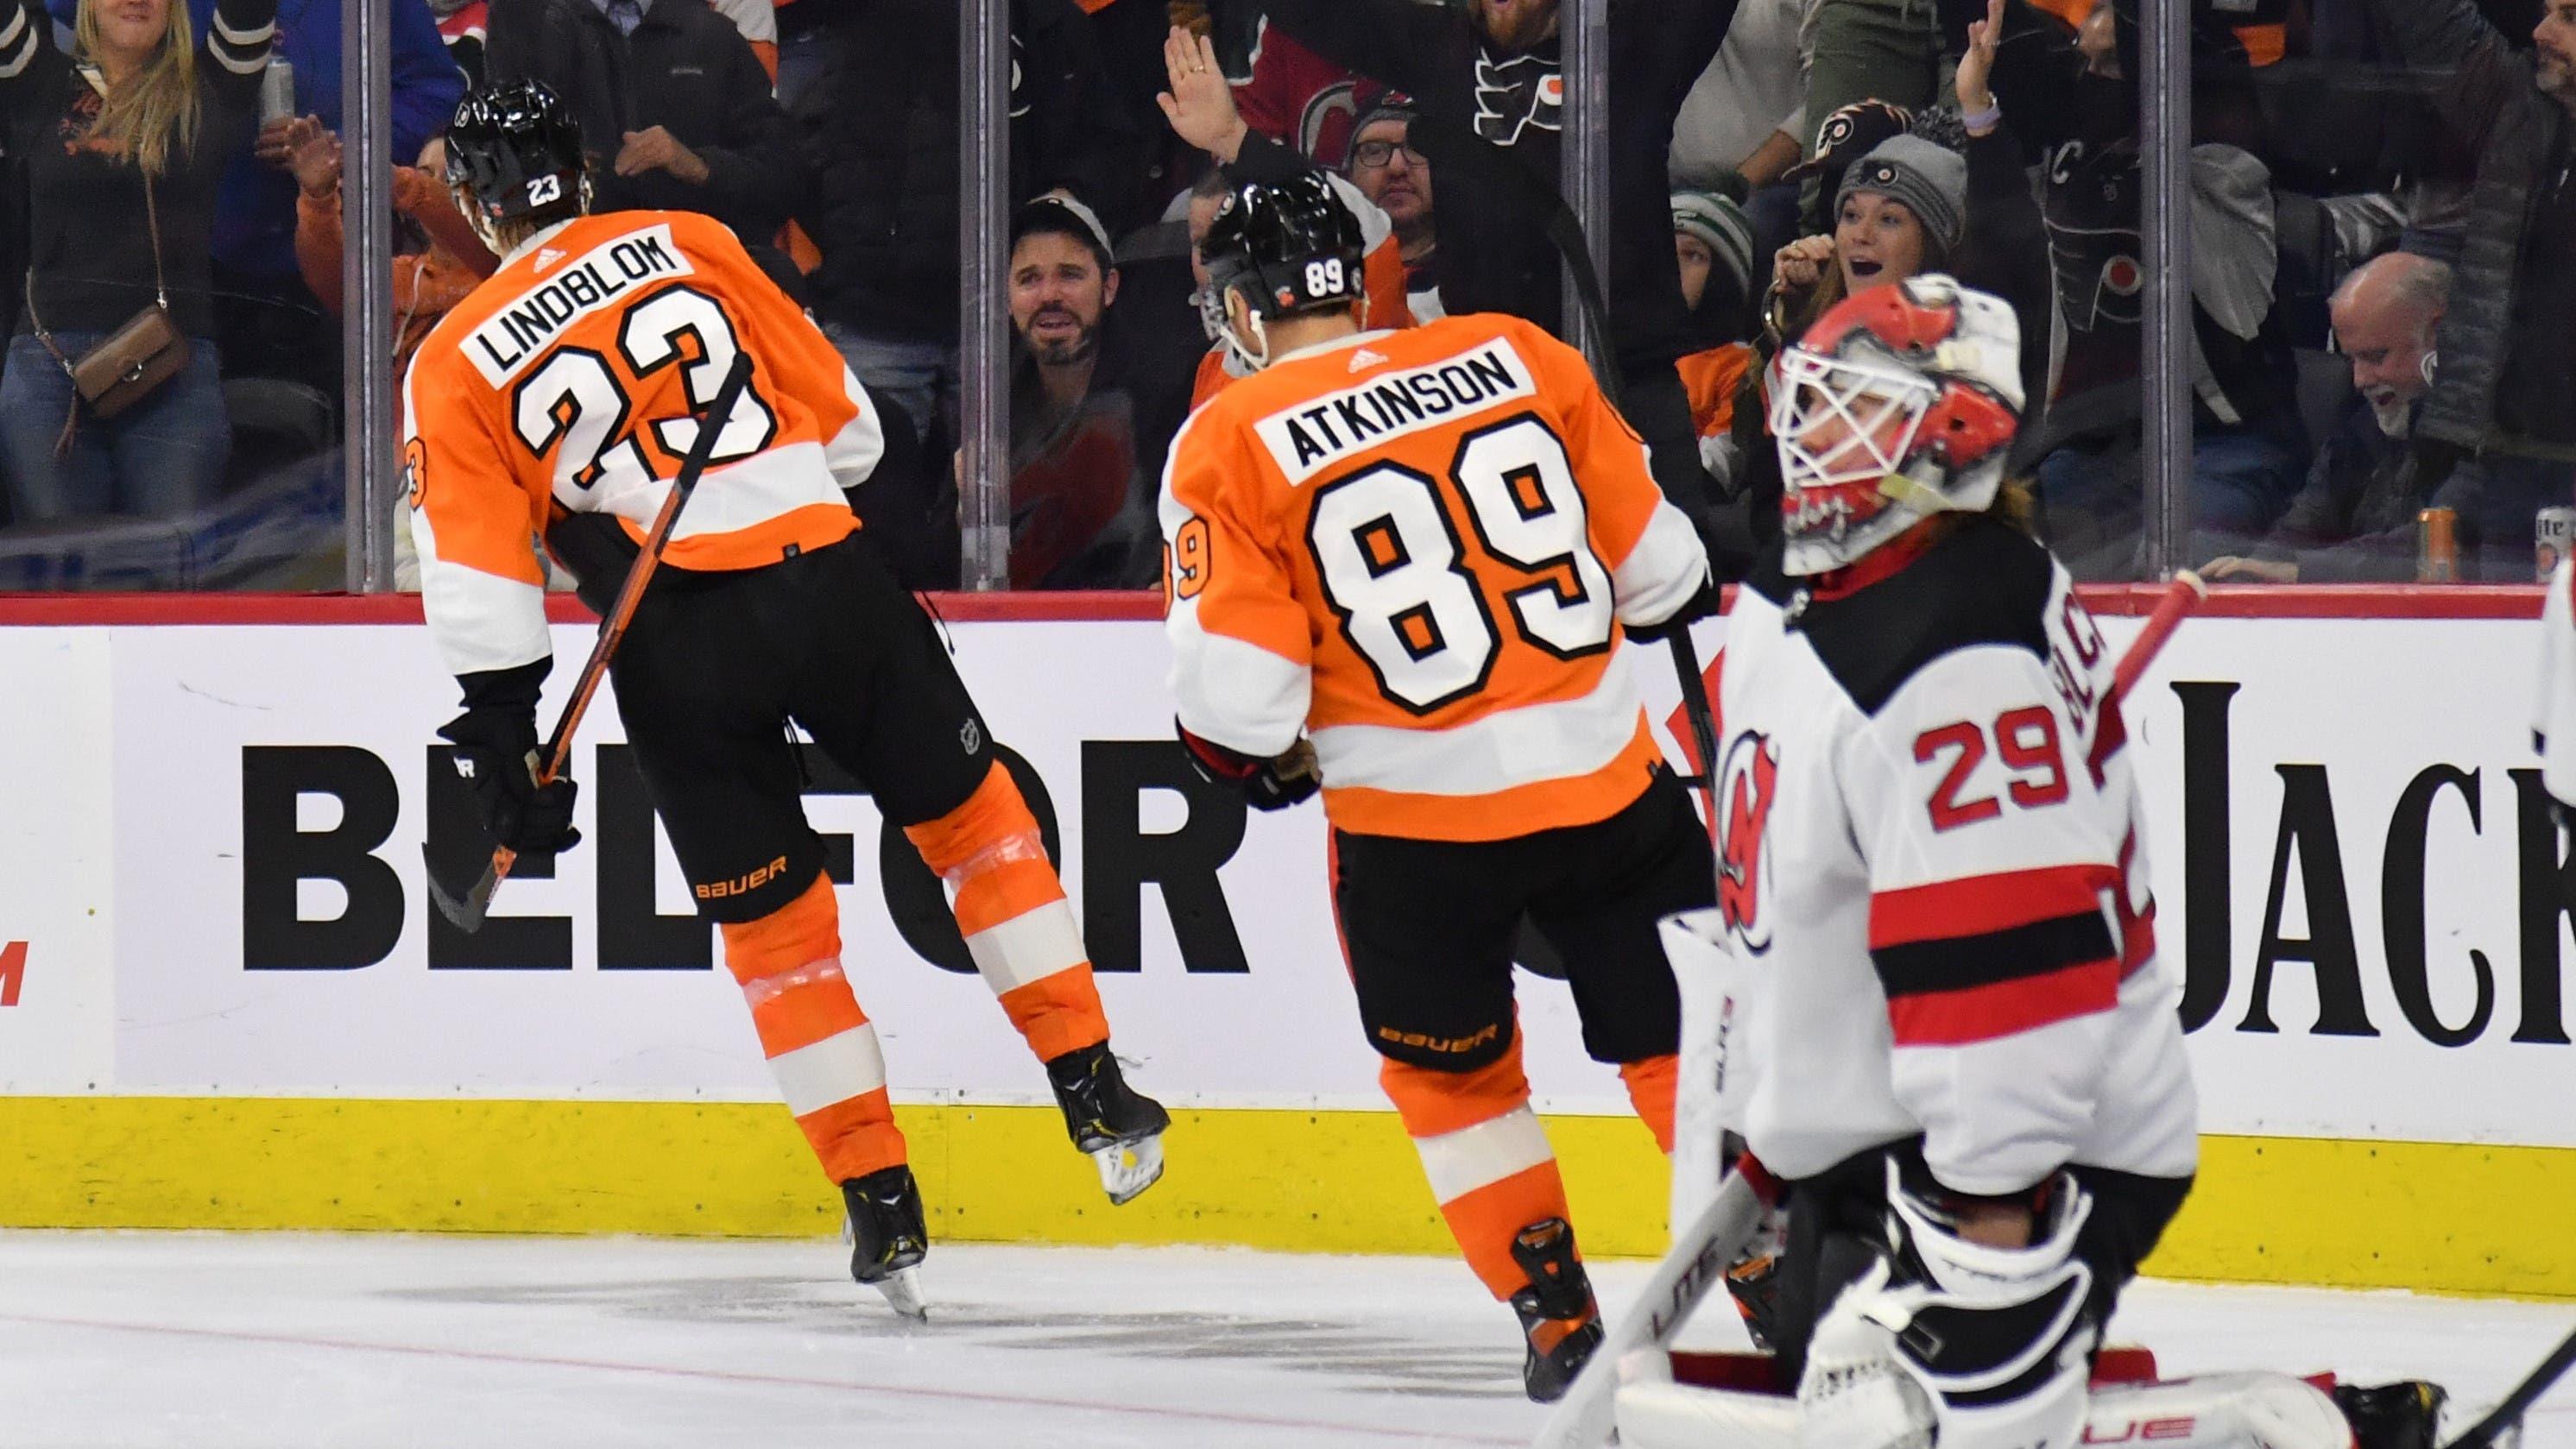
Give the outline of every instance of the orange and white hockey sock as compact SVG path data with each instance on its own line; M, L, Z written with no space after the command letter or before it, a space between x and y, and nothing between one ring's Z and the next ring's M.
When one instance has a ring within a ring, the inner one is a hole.
M946 882L957 924L979 973L999 998L1007 1016L1042 1062L1107 1040L1108 1028L1085 949L1060 880L1045 852L1039 827L1009 773L998 762L963 805L905 832L934 874Z
M743 989L768 1062L787 1105L831 1180L842 1182L907 1161L905 1142L891 1114L880 1044L842 972L834 887L820 874L803 894L778 911L753 922L722 925L726 964Z
M1669 1158L1674 1150L1674 1125L1678 1076L1678 1055L1666 1054L1620 1065L1618 1070L1630 1096L1634 1110L1652 1133L1661 1152Z
M1511 1243L1522 1229L1548 1218L1568 1218L1568 1207L1557 1161L1531 1106L1517 1037L1504 1056L1488 1066L1469 1073L1443 1072L1389 1060L1381 1063L1381 1082L1414 1141L1435 1197L1467 1263L1498 1301L1527 1286L1527 1276L1511 1256Z

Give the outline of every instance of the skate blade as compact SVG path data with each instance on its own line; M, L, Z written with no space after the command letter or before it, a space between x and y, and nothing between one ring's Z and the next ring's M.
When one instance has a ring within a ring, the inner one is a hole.
M1090 1153L1099 1169L1103 1187L1113 1205L1123 1205L1141 1194L1159 1180L1165 1166L1159 1133L1130 1141L1113 1143Z
M927 1305L921 1290L917 1268L907 1267L896 1271L869 1285L882 1294L890 1308L903 1317L920 1322L928 1321Z

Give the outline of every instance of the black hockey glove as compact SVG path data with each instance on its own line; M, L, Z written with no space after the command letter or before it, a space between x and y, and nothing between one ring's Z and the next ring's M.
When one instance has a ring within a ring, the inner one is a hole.
M578 843L580 834L571 823L578 785L567 777L538 785L539 744L532 707L485 706L470 708L437 732L455 746L454 764L459 774L474 788L483 825L499 844L523 856L552 856Z
M1195 770L1206 780L1240 788L1253 809L1272 811L1293 807L1317 794L1321 784L1311 745L1301 740L1287 753L1268 759L1244 754L1196 736L1176 723L1180 741Z

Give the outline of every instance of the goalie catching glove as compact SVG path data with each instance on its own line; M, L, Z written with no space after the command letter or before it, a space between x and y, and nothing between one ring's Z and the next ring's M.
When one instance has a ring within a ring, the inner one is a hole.
M481 821L496 843L522 856L550 857L578 843L581 833L571 824L578 786L568 777L539 783L540 756L533 706L483 705L472 707L440 729L438 735L455 745L454 762L458 774L474 789Z
M1244 754L1198 736L1176 725L1179 738L1195 771L1208 782L1240 788L1253 808L1269 812L1292 807L1314 796L1322 786L1312 746L1302 739L1281 755L1269 758Z

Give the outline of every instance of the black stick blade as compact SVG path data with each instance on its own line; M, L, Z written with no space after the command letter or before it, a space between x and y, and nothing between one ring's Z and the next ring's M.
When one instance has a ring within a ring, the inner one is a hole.
M441 883L424 846L424 875L434 905L441 915L460 930L470 934L477 932L485 921L490 901L498 882L498 873L487 865L480 877L461 900Z

